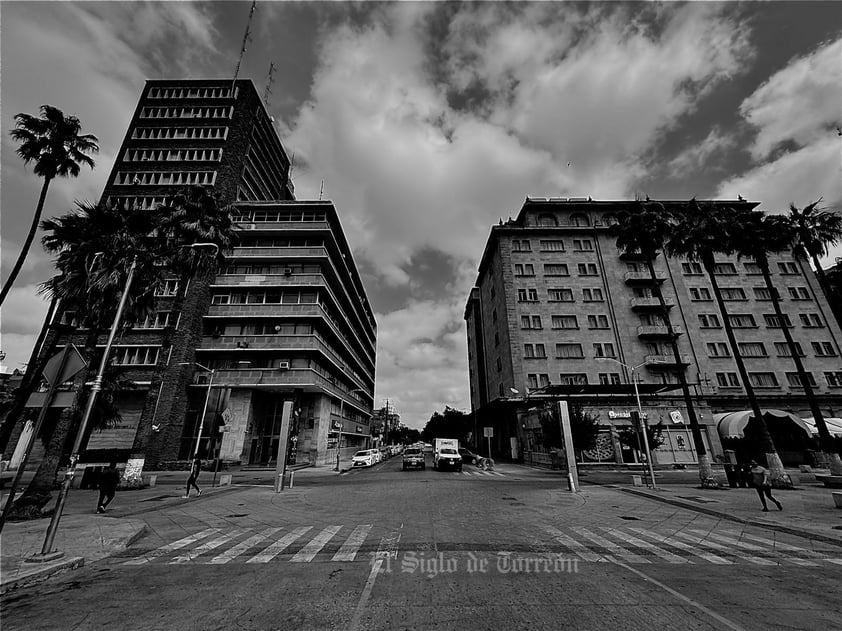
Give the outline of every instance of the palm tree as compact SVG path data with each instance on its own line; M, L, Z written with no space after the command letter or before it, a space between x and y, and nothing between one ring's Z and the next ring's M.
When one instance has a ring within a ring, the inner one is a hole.
M616 245L621 252L630 253L640 253L647 263L653 290L660 303L662 321L665 325L676 364L680 367L677 373L688 415L689 422L699 463L699 475L702 488L718 488L719 484L714 477L709 455L703 441L701 430L684 370L681 367L681 357L676 334L671 322L668 308L656 276L654 260L672 233L676 222L674 217L659 203L645 203L637 202L629 211L619 216L618 223L609 228L609 233L616 237Z
M81 126L79 119L74 116L67 116L59 109L49 105L42 105L40 119L25 113L15 114L16 126L10 133L13 139L21 143L16 152L26 165L34 161L34 173L44 179L40 195L29 231L17 260L0 292L0 305L2 305L21 269L36 234L50 182L56 177L78 177L80 170L80 164L84 164L93 169L95 162L87 155L98 153L98 138L91 134L80 134Z
M201 343L202 319L210 300L210 285L215 277L217 267L224 261L224 251L230 247L234 238L234 230L229 209L221 206L213 195L204 187L192 187L176 195L159 209L164 219L160 231L167 244L169 269L179 277L178 289L170 308L171 314L180 319L178 329L168 326L163 344L172 347L168 362L163 356L159 361L140 420L132 455L134 459L145 460L152 444L180 440L182 435L174 435L181 423L169 424L166 419L183 419L186 411L186 397L176 397L168 410L166 401L162 407L156 398L162 383L167 391L185 392L193 372L187 367L195 361L194 349ZM153 433L152 424L156 419L160 426L159 433Z
M732 255L737 251L736 243L743 239L739 226L735 226L733 211L711 204L698 204L694 197L680 213L679 222L666 245L667 252L672 256L685 257L690 260L701 262L709 278L735 362L754 416L759 433L761 447L765 454L773 485L788 488L793 485L784 469L762 414L760 406L747 372L715 273L715 252Z
M811 259L826 297L830 295L828 282L824 271L821 265L820 259L827 256L829 247L842 241L842 217L837 213L824 209L817 208L823 198L821 198L799 210L794 204L790 203L789 214L785 216L785 220L795 233L795 249L800 256Z
M156 263L163 249L163 242L157 232L161 216L154 212L129 210L104 203L94 204L78 202L76 211L44 221L40 227L48 233L41 239L46 251L57 255L56 266L60 273L42 285L42 291L61 299L63 308L76 310L80 328L87 329L82 353L89 366L74 378L75 397L72 406L61 413L49 436L44 457L32 481L23 495L15 503L14 512L21 514L40 508L50 499L52 488L67 441L80 419L87 393L83 387L96 370L98 357L97 344L102 332L110 328L126 279L131 260L138 255L133 288L126 307L125 322L130 323L146 316L152 307L154 293L162 281L162 269ZM114 397L104 396L98 403L97 417L100 424L107 423L116 413L109 401ZM104 391L114 390L109 385Z

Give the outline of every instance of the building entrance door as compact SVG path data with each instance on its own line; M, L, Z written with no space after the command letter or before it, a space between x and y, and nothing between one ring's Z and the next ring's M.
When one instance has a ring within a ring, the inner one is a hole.
M279 442L283 403L283 398L272 393L254 393L252 416L253 428L249 458L249 464L267 466L276 462Z

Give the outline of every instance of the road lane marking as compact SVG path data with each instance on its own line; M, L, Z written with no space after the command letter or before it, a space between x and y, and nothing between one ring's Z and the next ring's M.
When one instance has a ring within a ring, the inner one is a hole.
M222 535L210 541L205 543L186 554L180 555L171 560L168 564L179 564L186 563L196 558L206 552L216 548L241 535L246 530L242 529L235 529L234 531Z
M397 550L401 535L402 523L400 528L382 537L377 551L372 558L372 568L347 631L358 631L366 605L369 599L377 576L385 560L389 559L393 559L397 557Z
M625 564L615 559L611 559L611 561L629 571L648 581L677 598L687 603L693 607L703 612L732 631L747 631L740 626L694 600L686 596L664 584L652 578L638 569Z
M341 531L342 525L336 526L329 526L325 528L292 557L289 561L298 563L311 561L340 529Z
M337 553L332 558L333 561L354 561L357 553L372 527L371 523L366 525L358 525L352 532L347 539L342 545Z
M808 557L817 561L824 561L836 564L842 564L842 559L831 559L815 551L797 547L775 540L765 538L754 535L743 533L741 537L751 540L767 544L785 551L801 553ZM738 533L728 532L724 533L733 536L739 536Z
M748 543L739 540L739 537L730 537L719 534L709 533L706 535L723 543L741 548L747 550L757 552L763 552L768 549ZM783 557L784 559L797 565L812 567L816 567L818 565L811 561L789 557ZM690 529L688 531L704 536L706 533L700 530Z
M141 565L155 558L162 556L179 549L204 538L219 531L219 528L209 528L200 532L176 541L149 552L140 557L126 561L123 565Z
M633 532L652 539L670 546L697 556L705 560L715 564L722 565L733 564L733 561L720 557L711 553L700 551L684 543L677 541L670 537L665 536L639 528L628 528Z
M398 546L401 536L401 529L398 529L382 537L376 553L375 554L375 558L386 558L397 559L397 554Z
M602 537L584 528L571 528L579 535L587 538L608 551L624 559L628 562L638 564L649 564L650 561L625 549Z
M673 564L692 563L688 558L679 556L661 548L653 544L633 536L626 532L612 528L604 527L599 528L604 531L609 535L621 540L627 541L635 546L646 550L659 557L669 563Z
M233 547L210 560L208 564L224 564L239 556L252 547L257 545L265 539L274 535L282 529L281 527L272 527L264 530L241 542Z
M275 557L290 545L307 532L312 529L312 526L302 526L292 531L274 543L269 546L260 553L248 559L245 563L266 563Z
M757 565L776 566L776 562L770 560L742 554L734 549L713 542L708 539L696 536L693 536L683 532L677 532L673 535L692 543L716 550L728 553L741 559L746 560Z
M592 551L577 541L568 536L559 530L551 526L545 526L545 530L552 536L555 541L565 546L572 552L587 562L602 562L607 561L605 557Z

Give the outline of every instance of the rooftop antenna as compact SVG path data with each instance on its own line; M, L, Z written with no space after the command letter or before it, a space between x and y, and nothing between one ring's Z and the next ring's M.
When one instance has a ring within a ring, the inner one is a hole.
M240 53L236 67L232 83L232 92L233 92L237 78L238 78L240 68L242 60L247 48L247 44L251 37L250 28L251 21L256 8L256 0L252 0L252 2L246 27Z
M324 188L324 179L322 179L321 182L321 184L319 196L319 201L323 200L322 199Z
M270 62L270 65L268 73L268 77L263 98L264 105L268 108L268 101L269 97L272 93L271 86L274 80L273 75L275 71L275 67L274 62Z

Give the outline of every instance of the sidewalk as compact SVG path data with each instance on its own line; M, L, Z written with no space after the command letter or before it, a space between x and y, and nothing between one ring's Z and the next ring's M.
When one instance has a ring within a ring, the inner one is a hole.
M274 468L245 468L222 472L233 475L233 485L212 487L213 473L204 470L199 478L199 485L204 490L200 498L193 492L189 498L183 498L187 471L148 472L157 475L156 486L142 489L118 491L106 514L95 514L99 491L88 489L73 489L69 492L52 548L65 553L62 557L48 562L36 563L27 560L42 549L50 519L46 518L28 521L6 523L0 536L0 595L21 586L39 582L58 573L70 570L120 552L144 535L146 527L141 514L167 507L198 502L213 496L237 491L239 486L261 485L273 486L275 474ZM303 471L309 477L338 474L333 471L290 467L299 477ZM58 491L54 491L52 503L57 499Z

